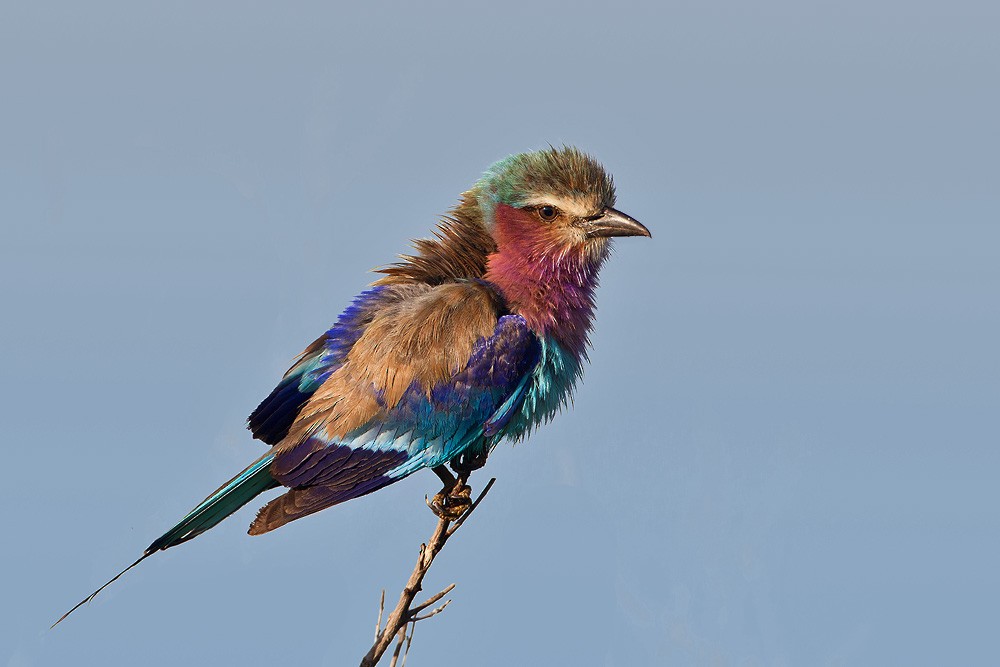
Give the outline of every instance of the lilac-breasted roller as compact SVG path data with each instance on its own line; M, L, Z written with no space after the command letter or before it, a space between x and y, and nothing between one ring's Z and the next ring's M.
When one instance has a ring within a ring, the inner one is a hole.
M536 426L549 420L565 404L582 372L594 313L599 270L608 255L611 237L651 236L644 225L615 209L613 178L594 159L571 147L512 155L494 164L440 223L433 239L416 241L416 254L380 271L384 275L353 301L333 326L307 348L248 419L248 428L271 448L209 496L147 548L141 557L106 585L150 555L201 535L266 490L284 486L287 490L260 509L248 532L255 536L331 506L375 491L426 467L436 470L446 486L434 499L438 514L453 519L467 507L467 488L456 484L446 465L463 474L480 465L501 439L523 439ZM66 614L94 597L104 585Z

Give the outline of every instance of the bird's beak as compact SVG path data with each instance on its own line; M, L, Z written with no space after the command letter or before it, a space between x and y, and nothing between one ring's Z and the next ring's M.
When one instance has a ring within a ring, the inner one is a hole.
M650 231L643 225L626 214L608 206L599 216L585 220L581 225L588 238L603 237L613 237L640 236L651 237Z

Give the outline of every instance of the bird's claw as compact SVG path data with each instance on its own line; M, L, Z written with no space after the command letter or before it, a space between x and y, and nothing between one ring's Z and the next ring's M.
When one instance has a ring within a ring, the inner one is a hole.
M451 489L443 489L426 503L437 517L444 520L454 521L461 517L468 510L472 503L471 496L471 487L466 484L461 484Z

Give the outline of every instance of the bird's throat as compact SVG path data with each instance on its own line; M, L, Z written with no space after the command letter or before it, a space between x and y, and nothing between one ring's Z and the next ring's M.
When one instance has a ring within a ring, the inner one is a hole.
M539 335L552 337L566 350L581 359L585 354L595 306L594 295L598 282L598 273L607 253L606 242L596 246L570 245L553 230L540 225L531 212L502 205L496 209L494 234L498 250L488 256L485 279L501 290L511 311L523 316L531 329Z

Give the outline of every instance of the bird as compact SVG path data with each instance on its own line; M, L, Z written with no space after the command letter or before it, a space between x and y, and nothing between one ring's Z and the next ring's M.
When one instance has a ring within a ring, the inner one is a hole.
M152 542L137 560L63 615L53 627L149 556L196 538L266 491L284 487L284 493L264 504L250 525L249 535L259 535L329 507L372 493L423 469L433 469L444 485L429 504L440 518L454 521L470 506L469 472L482 467L498 442L523 440L538 426L551 420L570 399L587 359L599 274L615 237L652 237L647 227L617 209L614 180L598 161L575 147L552 147L511 155L494 163L441 219L431 238L413 241L415 252L377 271L382 274L344 310L334 324L300 354L274 389L249 416L247 425L253 437L270 446L268 450L199 503L175 525Z

